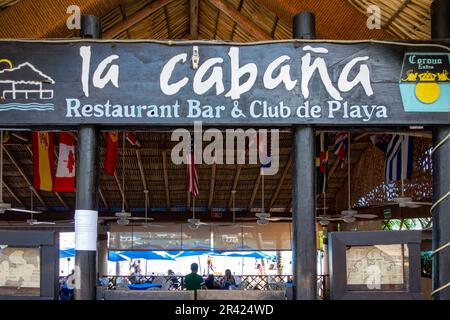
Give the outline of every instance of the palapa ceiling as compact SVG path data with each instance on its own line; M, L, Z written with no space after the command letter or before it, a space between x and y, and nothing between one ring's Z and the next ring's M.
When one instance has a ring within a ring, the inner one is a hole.
M68 38L77 36L76 31L66 29L67 7L74 4L80 7L82 14L93 14L101 17L104 39L200 39L242 42L292 38L291 25L292 17L300 11L309 10L316 14L317 38L343 40L366 39L392 40L397 39L430 39L430 0L300 0L296 1L268 0L44 0L0 0L0 38ZM185 167L173 165L170 161L170 135L166 132L136 132L143 146L139 150L127 145L125 167L126 186L125 190L126 206L142 216L144 202L143 189L149 189L151 213L155 216L165 214L161 219L190 216L192 204L185 187ZM213 212L223 212L229 219L231 204L231 190L236 190L236 206L242 215L253 215L261 206L261 182L258 165L198 165L201 194L195 203L200 217L208 219ZM386 201L386 193L382 181L383 156L371 143L367 134L361 129L352 139L352 184L351 201L354 206L376 205ZM5 201L19 207L29 207L30 191L28 186L32 178L31 140L29 132L20 132L18 138L14 135L5 147ZM291 215L291 132L285 130L281 136L280 170L277 175L265 178L265 207L271 209L274 215ZM418 200L429 200L431 195L431 172L426 163L426 153L432 141L422 135L415 149L415 168L413 180L408 182L406 194ZM323 195L318 196L318 207L325 206L331 211L347 207L346 168L335 165L332 134L330 138L330 176L325 203ZM74 194L58 194L50 192L36 191L34 197L37 208L48 209L52 219L72 218L75 202ZM107 214L121 207L121 179L122 166L119 160L116 177L108 177L100 168L99 195L101 212ZM378 4L382 11L382 29L368 30L366 11L370 4ZM428 208L403 210L393 206L393 216L428 216ZM101 168L104 156L104 143L101 139L99 153ZM4 216L8 219L26 219L24 214ZM383 207L363 209L381 215Z
M75 32L67 29L65 23L68 16L66 9L71 5L79 5L82 14L94 14L101 17L105 38L132 39L192 39L221 40L243 42L258 40L283 39L292 38L291 25L292 17L300 11L309 10L316 14L317 38L346 40L359 39L430 39L430 6L433 0L252 0L82 0L0 0L0 38L62 38L76 36ZM367 8L371 5L378 5L381 10L381 29L368 29L366 25L367 19Z

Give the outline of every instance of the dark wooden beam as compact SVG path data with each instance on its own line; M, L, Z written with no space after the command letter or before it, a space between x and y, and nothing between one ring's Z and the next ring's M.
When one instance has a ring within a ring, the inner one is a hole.
M191 40L197 40L198 38L198 33L199 13L199 0L190 0L190 34Z
M214 163L211 168L211 175L209 195L208 206L208 210L211 210L213 202L214 197L214 193L216 177L216 163Z
M229 200L227 206L228 211L231 208L232 204L233 196L232 191L237 189L236 188L238 183L242 168L243 165L241 164L237 164L234 178L232 187L230 191L230 195Z
M278 196L280 191L288 172L291 167L293 157L292 153L291 153L289 158L284 167L284 169L282 175L279 180L276 188L273 194L269 204L269 210L272 208Z
M103 39L111 39L115 37L124 31L135 25L146 18L151 14L175 0L158 0L150 3L126 19L116 24L107 30L103 34Z
M31 181L26 174L18 162L15 158L5 146L2 147L4 151L10 159L11 161L22 176L28 185L29 186L33 186L32 182ZM44 200L38 191L34 188L33 187L33 192L40 202L45 209L46 211L48 207Z
M142 191L148 190L146 181L144 168L143 165L141 158L141 153L139 148L135 148L135 152L138 164L139 169L140 171L140 175L142 182L144 190Z
M99 192L100 198L102 201L106 209L109 210L109 206L107 201L104 195L103 189L99 186L98 190Z
M255 181L254 186L250 200L248 206L248 210L250 211L252 209L256 196L259 186L261 178L261 174L258 173L258 176Z
M170 211L171 206L170 205L170 197L169 186L168 171L167 158L166 151L162 151L162 158L163 168L164 182L165 188L166 202L166 206L169 211Z
M234 21L245 30L246 30L248 34L258 40L270 40L272 39L269 34L268 34L262 29L258 26L249 18L248 18L242 14L226 1L224 0L207 0L212 4L218 9L225 14Z
M3 185L5 188L11 195L21 206L25 208L25 206L22 200L18 197L16 193L14 192L13 191L3 179Z
M122 187L122 183L119 178L116 170L114 173L114 177L120 193L125 205L125 209L127 209L128 211L129 207L128 202L126 196ZM124 170L124 168L121 169Z

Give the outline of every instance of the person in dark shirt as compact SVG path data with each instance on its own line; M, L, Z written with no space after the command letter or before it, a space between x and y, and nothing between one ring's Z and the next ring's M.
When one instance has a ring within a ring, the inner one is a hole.
M214 280L214 275L210 274L205 281L205 285L207 289L220 289L220 286L218 282Z
M199 275L197 274L198 270L198 264L196 263L192 263L191 266L191 273L185 276L184 281L184 287L188 290L197 290L201 288L201 287L205 285L203 278Z

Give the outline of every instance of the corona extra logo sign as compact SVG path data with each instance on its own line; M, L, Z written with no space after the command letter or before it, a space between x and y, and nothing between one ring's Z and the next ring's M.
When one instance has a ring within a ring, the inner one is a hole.
M400 79L400 90L405 111L410 112L450 112L450 77L449 73L450 67L449 60L450 54L441 54L407 53L404 58L402 72Z

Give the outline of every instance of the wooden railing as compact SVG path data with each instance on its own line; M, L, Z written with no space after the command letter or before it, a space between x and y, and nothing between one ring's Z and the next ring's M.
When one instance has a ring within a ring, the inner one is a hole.
M101 282L108 290L127 289L129 283L147 283L160 284L163 290L184 290L184 276L174 275L172 276L105 276ZM286 289L292 285L292 275L234 275L239 289L248 290L282 290ZM327 280L326 282L328 276L321 275L317 277L317 287L318 299L326 299L328 295ZM215 280L220 283L223 276L215 276Z

